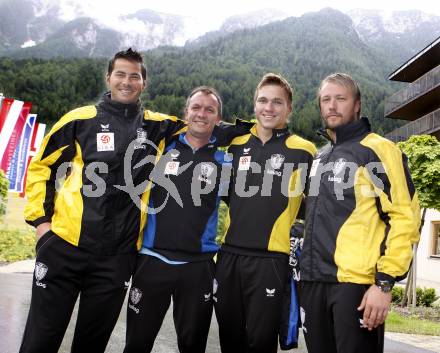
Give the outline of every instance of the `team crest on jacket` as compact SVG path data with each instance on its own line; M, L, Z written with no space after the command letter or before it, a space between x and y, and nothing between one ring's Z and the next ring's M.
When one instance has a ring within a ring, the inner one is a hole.
M36 277L37 281L41 281L45 276L48 271L48 267L44 264L40 262L37 262L35 265L35 279Z
M147 147L144 145L147 141L147 131L141 128L138 128L137 131L137 137L135 142L134 149L144 149Z
M214 170L214 166L209 163L202 163L201 166L201 174L198 178L199 181L202 181L207 183L208 184L212 184L211 180L209 178L213 172Z
M273 154L271 157L271 158L270 162L273 169L279 169L282 165L285 159L285 158L283 155L279 154Z
M131 290L130 295L131 302L135 305L138 304L141 299L142 295L142 291L135 287L134 286Z
M334 162L334 165L332 170L334 175L338 175L344 168L347 161L343 158L340 158Z
M141 144L146 142L147 140L147 131L141 128L138 128L137 131L137 137L136 141Z
M201 168L201 175L204 177L208 178L212 173L214 169L215 168L211 165L207 163L202 163Z

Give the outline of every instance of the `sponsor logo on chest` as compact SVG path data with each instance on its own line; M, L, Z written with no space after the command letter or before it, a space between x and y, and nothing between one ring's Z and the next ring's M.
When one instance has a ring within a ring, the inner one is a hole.
M97 151L99 152L110 151L114 151L115 147L114 133L112 132L100 132L102 133L97 133Z
M180 162L176 160L179 157L180 153L179 151L174 152L176 153L171 153L171 161L167 162L165 166L165 169L164 174L167 175L177 175L178 173L179 166Z
M334 162L332 170L333 176L329 175L328 180L329 181L339 183L341 183L343 179L341 175L340 175L343 170L345 170L345 166L347 161L343 158L340 158Z

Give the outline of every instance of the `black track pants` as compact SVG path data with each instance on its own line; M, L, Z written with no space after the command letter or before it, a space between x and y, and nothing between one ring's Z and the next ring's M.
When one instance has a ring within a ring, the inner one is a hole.
M127 339L124 353L149 352L153 349L154 342L170 304L172 297L173 303L173 315L178 344L178 348L181 353L205 353L207 339L212 315L212 290L214 274L214 261L210 260L177 265L168 264L153 256L139 254L137 264L129 297L127 312Z
M277 340L280 327L283 296L288 277L288 258L247 256L223 252L219 252L216 270L217 291L214 295L214 302L219 328L220 343L222 353L268 353L277 352L278 345Z
M80 299L78 313L72 347L72 353L104 352L108 341L116 323L129 285L130 277L136 261L136 254L129 254L106 256L91 254L68 243L53 233L48 231L37 243L37 254L33 282L31 303L20 351L22 353L45 353L58 352L73 311L74 305L80 293Z
M363 316L363 312L357 310L369 285L346 283L300 282L300 304L304 335L309 353L382 353L384 340L384 324L371 331L365 328L361 328L360 320Z

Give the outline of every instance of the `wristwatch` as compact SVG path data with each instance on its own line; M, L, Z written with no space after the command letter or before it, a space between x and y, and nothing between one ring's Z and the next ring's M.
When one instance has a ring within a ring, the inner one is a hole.
M387 293L391 292L392 288L393 288L394 284L387 280L380 280L376 279L375 284L376 286L380 288L383 293Z

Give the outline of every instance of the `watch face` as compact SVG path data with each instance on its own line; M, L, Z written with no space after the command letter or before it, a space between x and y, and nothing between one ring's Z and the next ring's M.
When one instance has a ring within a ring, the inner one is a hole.
M385 280L380 280L382 281L377 281L377 283L376 285L385 293L387 293L391 291L392 287L391 283L389 281Z

